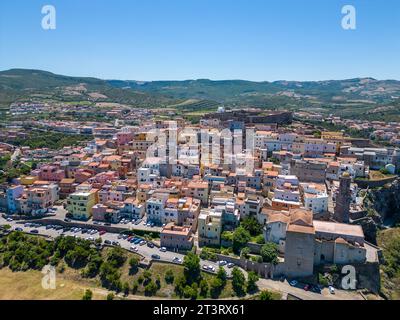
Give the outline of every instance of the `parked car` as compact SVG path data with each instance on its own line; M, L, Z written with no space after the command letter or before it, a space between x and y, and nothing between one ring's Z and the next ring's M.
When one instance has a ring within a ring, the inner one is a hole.
M208 270L211 270L209 271L215 272L215 270L216 270L214 266L210 265L208 266Z
M293 280L288 283L292 286L296 286L298 283L298 281L297 280Z
M120 243L117 241L112 241L112 245L115 246L120 246Z
M18 227L14 229L16 230L14 231L22 231L24 230L20 227Z
M236 265L233 263L228 263L227 266L228 268L232 268Z
M172 261L174 263L181 264L182 263L182 259L178 258L179 257L174 257Z
M157 260L161 258L158 254L152 254L152 256L150 256L154 259L158 259Z
M9 222L13 221L13 219L9 217L10 218L5 219Z
M203 265L202 268L204 270L209 270L209 266L205 265Z
M164 247L161 247L160 250L161 252L165 252L168 250Z
M141 240L139 243L140 246L142 246L146 244L146 241L145 240Z
M319 293L320 295L321 291L321 288L318 286L316 285L311 287L311 291L315 293Z
M36 229L32 229L30 232L30 233L37 234L39 233L39 230Z
M111 245L113 243L109 240L105 240L104 243L108 245Z
M335 288L333 286L330 286L328 287L330 294L335 294Z
M154 244L151 242L147 242L147 246L150 248L154 248Z
M106 231L105 230L101 230L99 233L100 236L106 234Z
M138 248L135 246L131 246L130 249L131 251L136 252L138 251Z
M227 261L222 260L218 262L219 267L220 266L224 266L227 265Z

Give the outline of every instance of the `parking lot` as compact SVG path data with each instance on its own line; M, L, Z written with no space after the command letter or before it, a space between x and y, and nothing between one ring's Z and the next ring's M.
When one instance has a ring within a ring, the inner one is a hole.
M160 261L168 263L183 264L184 255L176 252L169 251L165 248L160 248L140 237L136 236L129 237L128 235L99 231L95 229L75 227L63 227L60 225L43 225L39 222L8 221L0 216L0 225L9 224L13 230L21 231L27 233L41 235L53 239L59 236L71 236L88 240L94 242L100 237L102 241L102 245L113 246L118 246L129 251L136 253L142 256L148 261ZM211 261L201 260L200 263L203 271L214 273L218 271L220 263ZM230 277L230 271L233 266L222 261L221 265L227 272Z

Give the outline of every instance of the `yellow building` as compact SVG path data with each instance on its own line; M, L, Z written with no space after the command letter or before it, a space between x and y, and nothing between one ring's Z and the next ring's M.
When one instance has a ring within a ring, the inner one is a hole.
M92 215L92 209L94 205L98 203L98 189L92 189L89 191L80 191L70 194L67 199L67 206L66 208L69 214L71 214L75 219L84 220L88 220Z
M34 176L23 176L20 178L21 184L26 186L29 185L33 185L34 182L38 180L38 177Z

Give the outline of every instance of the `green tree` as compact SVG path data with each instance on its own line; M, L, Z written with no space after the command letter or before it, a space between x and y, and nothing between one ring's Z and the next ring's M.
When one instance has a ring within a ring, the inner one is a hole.
M122 286L122 290L124 294L125 295L127 296L129 294L130 288L128 283L126 282L124 282Z
M195 300L197 297L198 293L196 289L191 286L187 285L186 285L184 289L184 293L183 294L184 298L189 299ZM193 285L195 284L194 282Z
M92 300L93 293L92 292L90 289L87 289L84 294L82 298L82 300Z
M239 253L242 248L249 242L251 238L250 234L247 230L240 226L234 231L233 238L233 249L235 253Z
M203 278L200 282L199 289L200 287L200 295L205 298L207 297L209 288L207 281L204 279Z
M243 228L249 232L251 236L256 236L262 233L262 227L254 216L251 216L244 219L243 220L240 224Z
M216 299L220 296L223 287L223 283L222 280L216 277L214 277L210 282L210 294L211 298Z
M221 240L227 241L228 242L232 242L233 240L233 232L229 231L223 231L221 235Z
M236 267L234 267L232 271L232 285L235 292L237 296L242 296L244 295L245 281L246 283L245 277L242 271L240 271L240 269Z
M182 297L184 292L184 289L186 285L186 279L184 275L180 275L175 281L175 292L178 296Z
M200 278L200 257L192 252L189 252L184 258L183 264L184 268L184 273L186 280L187 283L190 284L194 282L197 282Z
M221 283L222 281L223 285L225 285L227 280L227 274L224 268L222 267L220 267L217 273L216 277L221 280Z
M259 279L259 277L255 272L251 271L248 274L247 287L247 291L248 293L252 293L258 290L258 287L256 283Z
M269 242L262 246L262 247L260 250L260 254L264 262L269 263L277 264L278 262L278 247L275 243Z
M132 285L132 292L134 295L137 291L139 286L138 281L134 281Z
M144 289L146 290L144 291L146 296L150 296L154 295L157 291L158 289L156 284L151 280L150 281L147 285L146 285Z
M139 260L138 257L134 256L132 256L129 260L130 269L132 272L136 272L138 269L139 264Z

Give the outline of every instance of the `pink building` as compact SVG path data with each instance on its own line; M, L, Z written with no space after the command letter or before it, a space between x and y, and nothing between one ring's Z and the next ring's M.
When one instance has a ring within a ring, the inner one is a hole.
M65 171L60 169L58 166L50 165L45 165L40 168L39 178L40 180L49 181L60 181L65 178Z
M133 133L131 132L118 132L117 135L117 141L118 145L125 145L132 141L133 139Z
M89 170L79 169L75 172L75 181L78 183L82 183L86 181L94 175L92 171Z
M119 179L119 176L117 172L113 171L106 171L108 172L103 172L99 173L93 177L91 177L88 181L89 183L93 185L93 187L97 189L101 189L105 184L109 184Z
M190 227L181 226L177 226L172 223L168 223L163 229L160 235L161 246L171 249L176 250L189 250L192 248L194 239L193 240L192 232Z

